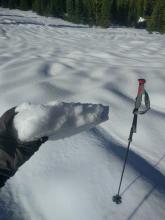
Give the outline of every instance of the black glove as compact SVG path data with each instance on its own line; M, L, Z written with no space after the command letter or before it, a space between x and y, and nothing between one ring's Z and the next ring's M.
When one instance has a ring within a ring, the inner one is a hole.
M15 111L15 107L14 107L3 114L0 118L0 187L4 184L9 177L14 175L17 169L25 162L38 150L40 146L48 140L48 137L42 137L39 139L34 141L26 142L20 141L18 138L17 132L13 124L13 120L15 115L17 114Z
M23 147L27 148L27 145L31 150L33 153L33 149L34 147L34 152L39 148L41 144L45 143L48 139L48 137L42 137L37 140L26 142L21 141L18 139L18 135L16 130L13 124L13 120L16 114L15 109L17 107L13 107L15 108L12 108L3 114L0 119L0 143L3 143L4 147L4 151L6 147L6 149L7 153L12 154L14 154L16 150L17 147Z

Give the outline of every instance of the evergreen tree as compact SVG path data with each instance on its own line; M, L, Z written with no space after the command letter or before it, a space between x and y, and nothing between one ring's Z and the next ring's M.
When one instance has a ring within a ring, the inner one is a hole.
M105 0L96 0L94 1L95 15L95 23L96 25L100 25L100 23L102 15L102 11L103 1Z
M112 1L111 6L111 19L113 23L116 23L117 19L118 19L117 12L118 11L117 2L116 0L110 0Z
M37 12L38 14L43 15L44 13L42 6L42 1L44 0L34 0L32 4L32 10Z
M83 0L83 7L84 13L83 11L84 19L85 23L88 23L91 27L94 23L95 25L95 3L94 5L95 1L96 0Z
M49 14L53 15L54 16L60 17L62 15L62 11L61 2L63 1L59 0L50 0L49 5L49 11L48 9ZM43 3L43 7L44 9L44 5Z
M135 23L136 23L138 19L137 12L137 6L136 8L137 4L136 1L133 0L129 0L129 6L128 4L129 9L128 14L128 24L131 25L135 25Z
M111 22L111 3L113 3L109 0L103 0L102 4L101 13L101 17L100 22L101 26L105 27L109 27Z
M67 0L66 5L67 18L72 21L74 21L75 15L75 0Z
M130 0L118 0L117 3L117 13L116 17L117 23L124 25L125 25L129 22L128 21L130 14L128 16L128 10L131 14L130 6L131 8L129 1L132 1Z
M1 0L1 5L4 7L8 7L9 1L10 0Z
M144 0L138 0L136 1L137 13L137 17L139 18L140 17L144 17Z
M30 9L29 0L20 0L20 9L23 10L29 10Z
M11 9L15 8L15 1L13 0L9 0L8 5L9 8Z
M155 6L156 6L157 0L144 0L144 14L147 16L151 16Z
M16 0L14 1L15 5L15 8L19 8L20 6L20 0Z
M51 13L50 4L50 0L41 0L41 5L40 7L41 13L45 16L53 15Z
M75 0L75 22L78 23L83 23L84 21L84 15L85 17L84 13L84 9L83 0Z
M151 31L157 31L163 33L165 33L165 1L163 0L157 0L157 2L152 14L151 18L148 25L148 29Z

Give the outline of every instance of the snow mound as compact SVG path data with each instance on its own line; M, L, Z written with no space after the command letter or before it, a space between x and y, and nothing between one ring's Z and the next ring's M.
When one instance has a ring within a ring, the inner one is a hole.
M67 137L81 132L91 128L97 125L102 122L106 121L108 118L109 106L104 106L100 104L86 104L76 103L54 102L44 105L38 105L27 103L22 104L16 108L17 114L14 119L14 125L16 129L18 134L18 138L22 141L30 141L35 140L44 136L48 136L50 140L55 140Z
M138 23L142 23L146 21L147 20L142 17L139 17Z

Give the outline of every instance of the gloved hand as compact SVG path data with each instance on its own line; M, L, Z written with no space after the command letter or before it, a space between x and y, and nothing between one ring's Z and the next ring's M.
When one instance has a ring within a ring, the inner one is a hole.
M15 115L17 114L15 111L15 107L14 107L3 114L0 118L0 187L3 186L6 181L9 177L13 176L19 167L25 162L38 150L40 146L48 140L48 137L41 137L40 139L33 141L27 142L23 142L18 139L17 131L16 130L13 124L13 120Z

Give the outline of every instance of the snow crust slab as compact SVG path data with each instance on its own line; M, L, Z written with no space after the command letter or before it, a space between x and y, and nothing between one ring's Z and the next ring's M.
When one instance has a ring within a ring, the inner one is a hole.
M47 136L52 140L55 140L71 136L91 128L107 120L108 120L109 106L104 106L100 104L88 104L74 103L56 102L51 103L43 105L37 105L29 103L24 103L18 106L16 109L17 114L14 119L14 124L18 134L18 138L22 141L30 141L35 140L42 137Z

